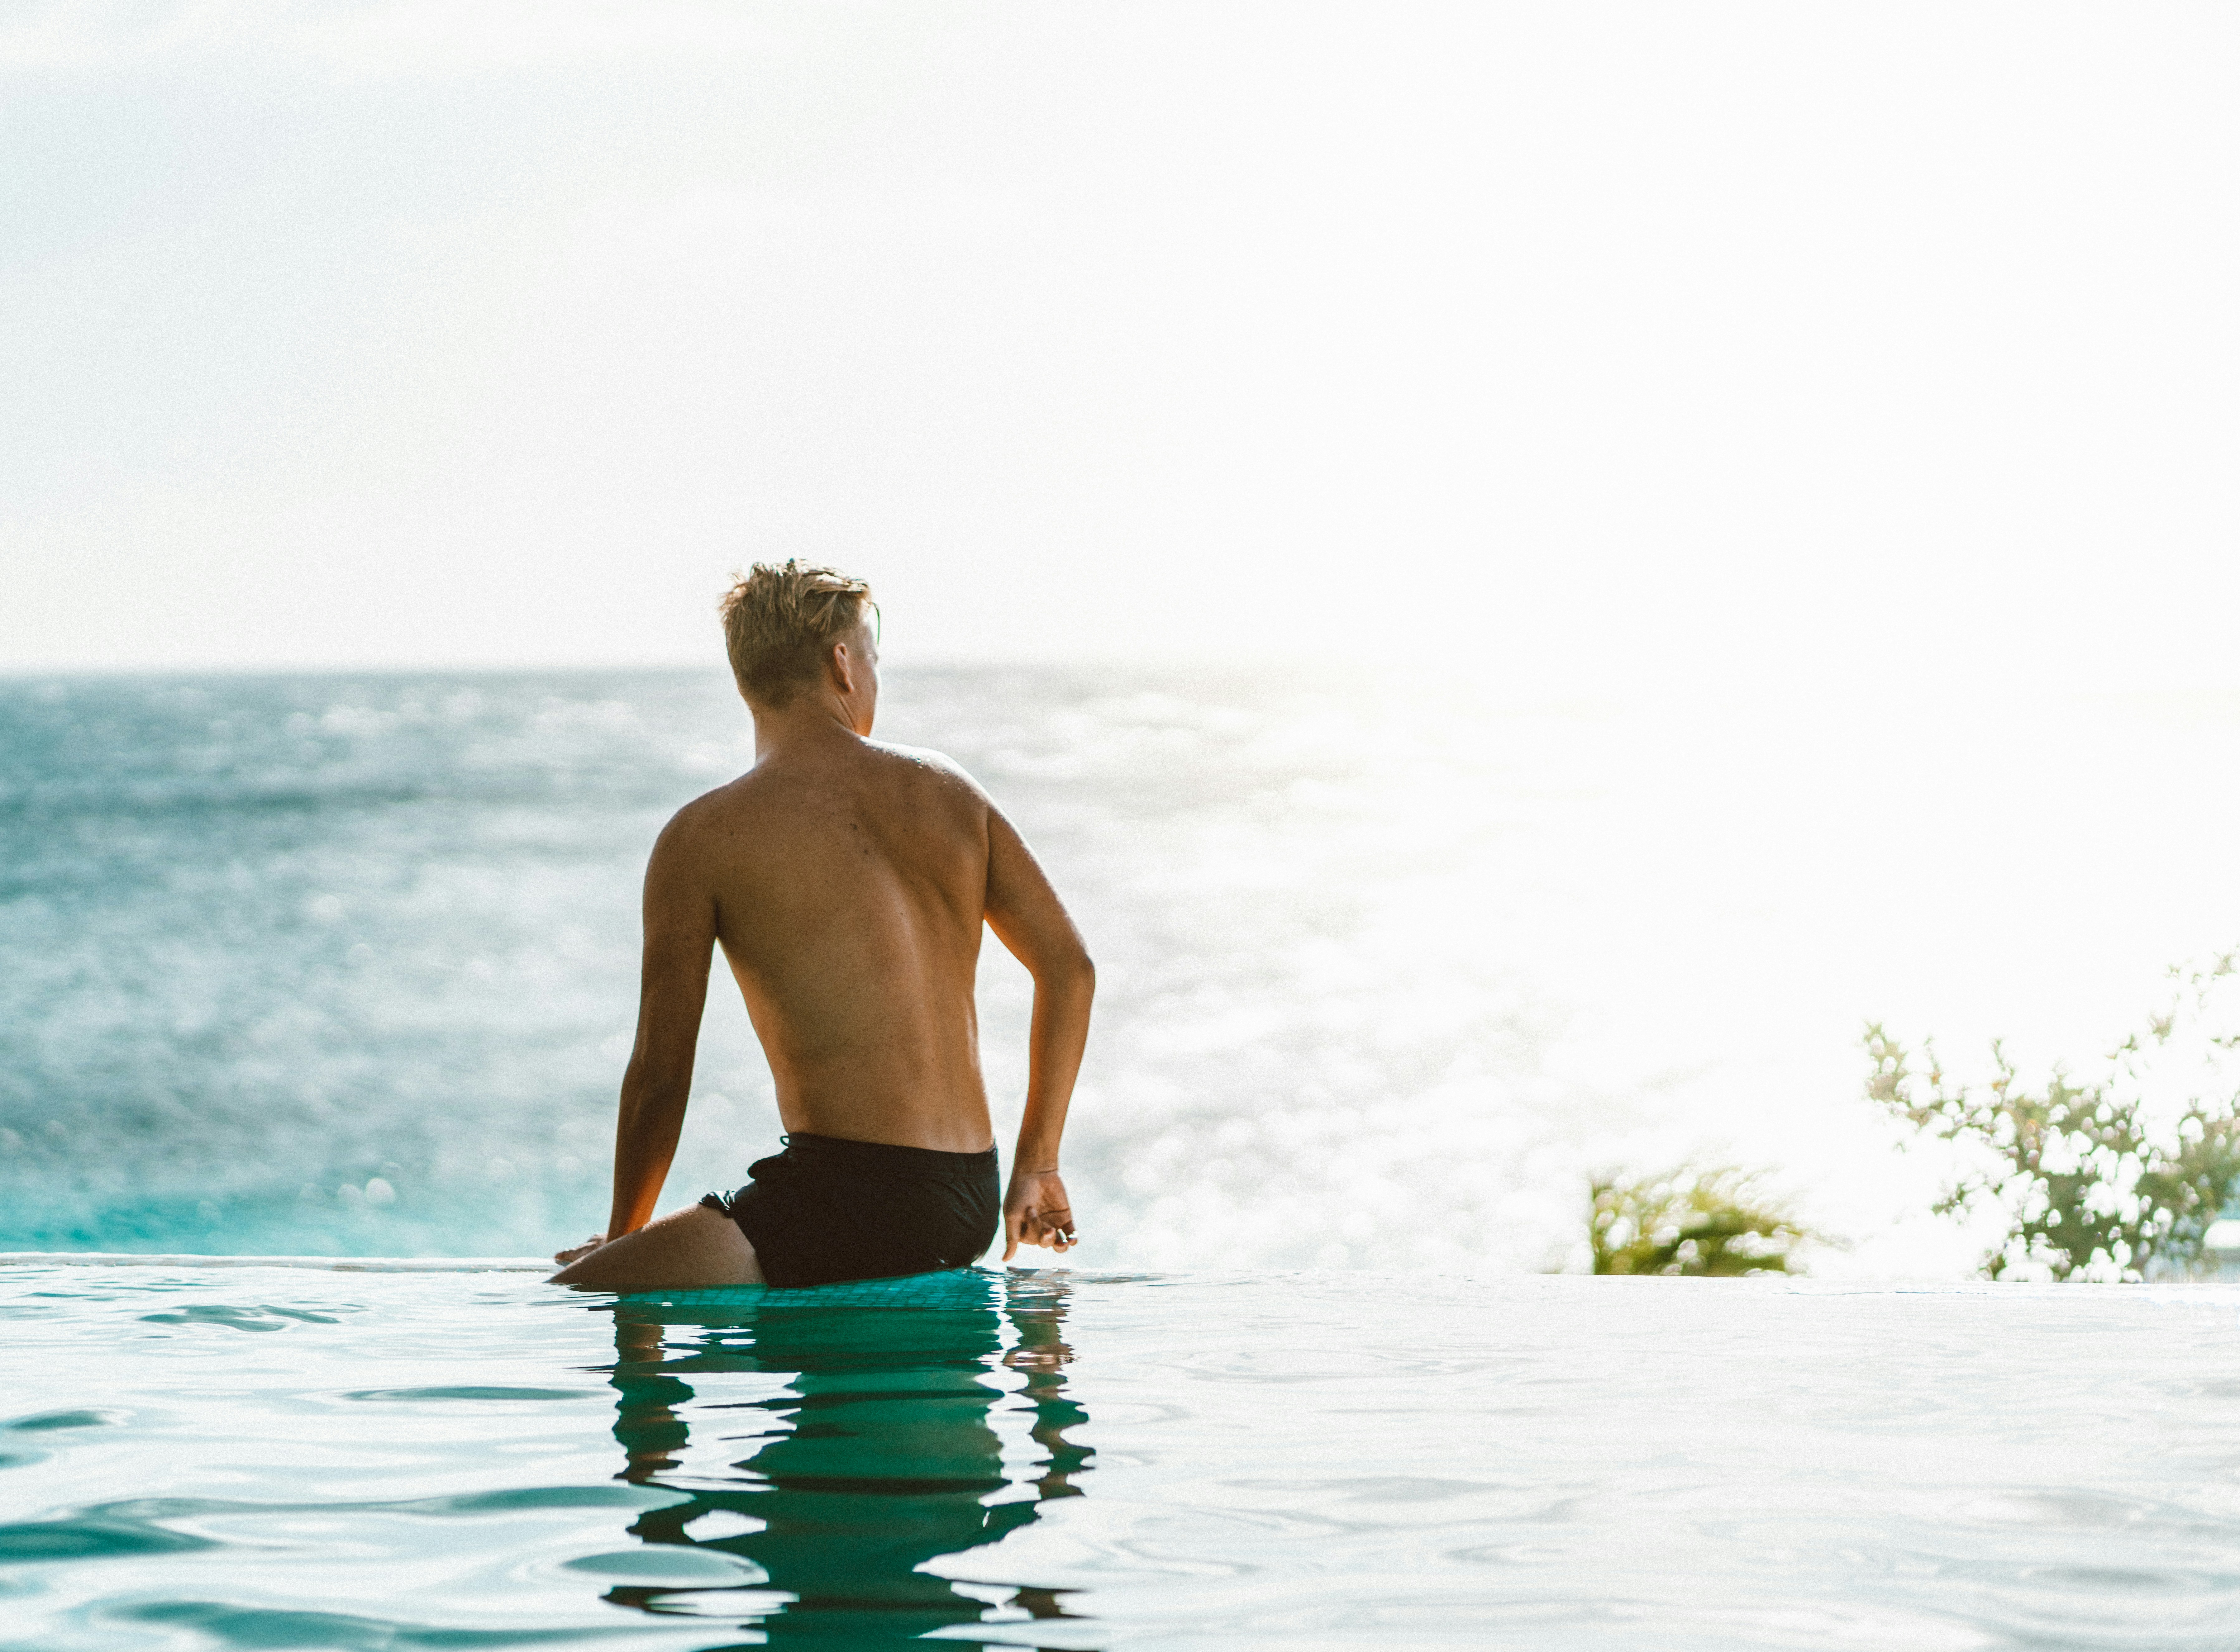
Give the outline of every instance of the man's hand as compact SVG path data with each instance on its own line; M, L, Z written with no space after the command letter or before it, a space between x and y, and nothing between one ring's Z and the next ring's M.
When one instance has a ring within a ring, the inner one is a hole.
M1014 1172L1004 1200L1005 1262L1010 1260L1022 1242L1043 1247L1063 1253L1078 1242L1064 1185L1057 1170Z
M595 1234L581 1244L556 1252L553 1258L555 1262L563 1265L571 1263L602 1246L606 1242L604 1234Z

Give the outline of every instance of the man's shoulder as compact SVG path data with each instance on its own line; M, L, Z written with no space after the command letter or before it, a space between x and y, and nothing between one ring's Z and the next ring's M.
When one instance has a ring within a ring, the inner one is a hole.
M753 807L756 789L749 784L755 776L751 771L698 796L675 811L659 835L658 843L680 849L735 820L743 809Z
M927 748L910 747L886 742L865 740L864 749L876 761L902 771L914 771L920 777L945 789L961 789L977 799L984 800L985 794L978 783L962 765L944 753Z
M835 776L830 768L799 769L787 764L762 764L687 803L673 815L661 834L661 842L681 852L713 836L727 836L759 818L774 823L797 809L806 794L822 792ZM861 743L857 761L867 763L888 783L912 790L923 788L977 810L990 805L986 792L959 763L938 750L867 740Z

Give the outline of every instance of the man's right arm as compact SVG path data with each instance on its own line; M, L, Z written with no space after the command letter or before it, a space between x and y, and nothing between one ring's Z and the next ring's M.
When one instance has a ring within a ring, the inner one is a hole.
M644 887L641 997L635 1046L622 1085L617 1130L612 1203L606 1240L635 1231L650 1220L680 1135L689 1095L716 934L716 905L699 858L694 852L688 810L672 820L658 839L649 862Z
M991 803L989 807L990 849L985 916L999 941L1027 968L1034 982L1027 1098L1004 1205L1006 1261L1022 1242L1063 1251L1076 1240L1073 1219L1058 1167L1059 1142L1085 1045L1094 991L1094 969L1079 932L1019 834Z

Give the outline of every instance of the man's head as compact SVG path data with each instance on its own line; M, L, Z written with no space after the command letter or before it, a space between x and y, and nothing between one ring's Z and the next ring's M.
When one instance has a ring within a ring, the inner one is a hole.
M869 623L873 610L868 583L831 569L790 561L777 565L757 563L733 584L719 605L730 663L741 691L752 705L781 710L803 692L827 683L852 701L876 696L876 652Z

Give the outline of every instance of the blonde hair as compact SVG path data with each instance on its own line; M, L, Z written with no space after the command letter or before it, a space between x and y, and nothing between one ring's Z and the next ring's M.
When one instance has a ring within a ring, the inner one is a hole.
M729 656L740 690L748 697L777 709L789 703L796 689L817 679L832 643L864 619L871 601L869 583L830 568L789 560L782 565L757 563L735 582L718 603Z

